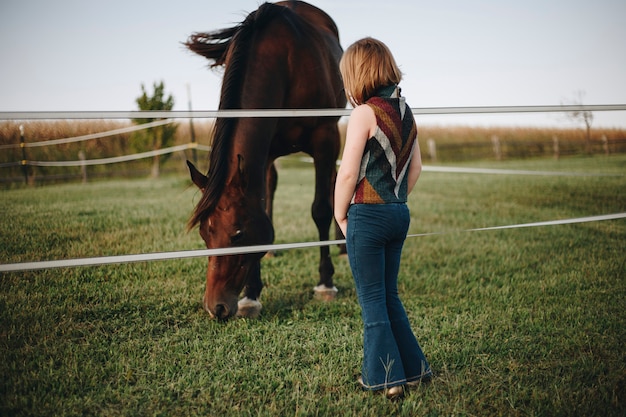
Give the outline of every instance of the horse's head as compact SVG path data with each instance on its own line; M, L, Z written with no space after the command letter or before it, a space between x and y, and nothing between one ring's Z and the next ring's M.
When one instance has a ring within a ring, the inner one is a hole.
M266 213L262 199L246 193L246 182L240 159L240 165L232 176L227 181L215 204L198 216L198 208L196 208L196 216L200 234L209 249L268 244L273 241L273 227ZM214 317L224 320L234 316L238 309L238 297L247 282L249 274L258 272L260 259L264 252L245 254L209 257L205 292L203 300L204 309ZM201 173L188 161L192 180L205 194L209 181L208 177Z

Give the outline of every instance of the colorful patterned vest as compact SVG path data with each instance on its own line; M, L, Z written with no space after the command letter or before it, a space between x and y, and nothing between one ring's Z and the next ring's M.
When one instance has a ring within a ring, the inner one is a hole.
M356 188L351 204L360 204L405 203L407 199L407 172L413 153L417 132L414 118L410 108L406 103L405 98L401 97L397 85L381 90L379 94L367 100L366 104L372 108L376 116L377 128L374 136L367 140L362 160Z

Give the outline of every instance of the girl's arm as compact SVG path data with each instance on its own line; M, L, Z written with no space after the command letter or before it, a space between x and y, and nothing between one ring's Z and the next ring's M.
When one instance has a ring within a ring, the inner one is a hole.
M341 164L337 174L334 198L334 216L345 237L347 226L347 214L352 197L356 187L362 158L367 140L374 134L376 126L376 119L373 111L368 105L360 105L353 110L349 119Z
M407 186L408 184L407 194L410 194L414 187L421 173L422 169L422 164L420 148L416 137L414 144L414 148L408 171Z

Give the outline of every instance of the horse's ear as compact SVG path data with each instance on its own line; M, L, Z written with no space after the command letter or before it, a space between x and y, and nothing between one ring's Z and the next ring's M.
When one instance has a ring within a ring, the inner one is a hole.
M194 184L203 191L204 191L208 183L208 178L197 170L197 168L188 160L187 159L187 164L189 168L190 172L191 179Z

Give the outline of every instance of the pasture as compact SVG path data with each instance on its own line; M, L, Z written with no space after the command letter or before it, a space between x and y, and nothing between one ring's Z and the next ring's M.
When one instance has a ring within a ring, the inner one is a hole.
M496 162L463 162L460 166L615 174L611 176L532 176L463 174L424 172L409 202L412 212L411 233L440 232L444 234L407 239L403 256L399 285L411 323L436 375L432 383L411 390L403 401L392 403L382 396L360 391L357 383L361 354L361 320L347 260L336 257L338 249L333 247L338 300L329 304L312 298L317 275L317 249L285 251L263 260L263 312L258 320L232 320L224 324L210 319L201 306L206 258L0 274L0 415L260 415L459 416L484 415L617 416L626 414L626 255L626 220L466 233L466 229L626 212L626 159L624 155ZM1 191L0 262L5 263L204 248L197 231L185 232L185 223L200 195L185 176L175 175L156 179L110 180L85 184L63 184ZM316 241L316 230L309 214L313 191L313 168L294 159L281 162L275 208L276 243Z

